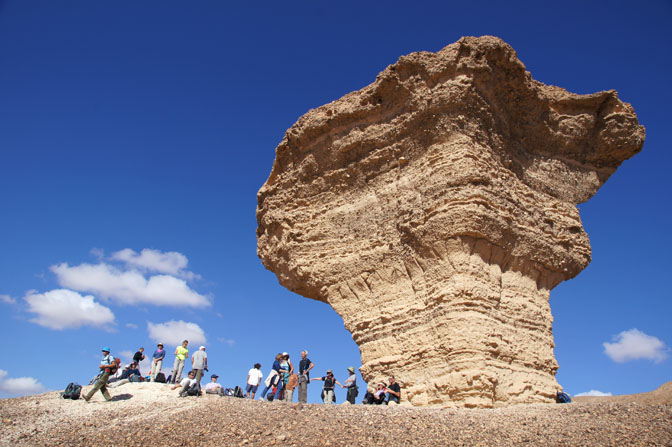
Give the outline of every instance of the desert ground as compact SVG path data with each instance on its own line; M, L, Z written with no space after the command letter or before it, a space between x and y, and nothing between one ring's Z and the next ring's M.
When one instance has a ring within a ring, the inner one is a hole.
M495 446L521 445L538 446L672 446L672 381L654 391L642 394L606 397L577 397L570 404L524 405L491 409L416 408L407 406L330 405L256 401L213 395L180 398L167 385L154 383L131 383L111 389L113 401L105 402L99 392L88 405L83 399L75 401L59 399L59 392L0 400L0 446L141 446L363 446Z

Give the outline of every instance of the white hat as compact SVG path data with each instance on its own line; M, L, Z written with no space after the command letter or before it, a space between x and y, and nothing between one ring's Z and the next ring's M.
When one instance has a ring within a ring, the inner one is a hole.
M284 356L289 355L287 352L283 352L282 355Z
M201 350L205 350L206 349L205 346L200 346L199 350L200 349Z

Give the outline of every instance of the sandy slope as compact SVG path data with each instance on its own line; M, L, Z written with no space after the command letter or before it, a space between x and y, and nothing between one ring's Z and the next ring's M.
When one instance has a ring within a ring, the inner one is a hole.
M164 384L128 384L112 390L114 402L103 402L99 393L92 402L59 400L56 392L15 399L0 400L0 445L208 445L307 446L412 445L428 446L447 445L621 445L625 446L644 445L672 446L672 381L653 392L635 395L600 398L577 398L573 404L531 405L485 410L479 410L339 405L335 406L290 404L278 402L263 402L216 396L180 398Z

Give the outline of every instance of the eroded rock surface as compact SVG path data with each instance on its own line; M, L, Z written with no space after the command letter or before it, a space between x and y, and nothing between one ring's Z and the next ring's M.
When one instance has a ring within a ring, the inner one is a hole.
M278 147L271 174L258 194L258 253L266 267L276 273L282 285L306 297L329 303L341 316L361 351L363 379L372 384L393 375L403 384L403 398L415 405L435 404L488 407L520 403L551 402L557 388L549 292L557 284L578 274L590 262L590 245L575 205L587 201L620 165L643 147L644 133L631 106L618 100L615 90L580 96L533 80L512 48L496 37L466 37L436 53L421 52L402 57L379 75L373 84L305 114L288 131Z

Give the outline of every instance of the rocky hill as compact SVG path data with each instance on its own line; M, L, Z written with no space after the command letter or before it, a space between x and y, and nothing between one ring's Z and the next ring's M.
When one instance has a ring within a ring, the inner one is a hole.
M56 392L14 399L0 399L0 446L293 446L300 447L323 446L497 446L524 445L547 446L672 446L672 382L653 392L635 395L600 398L577 398L572 404L531 404L492 409L421 408L406 406L331 405L266 402L215 396L179 398L167 385L151 383L128 383L112 390L113 402L104 402L100 393L90 402L61 400Z

